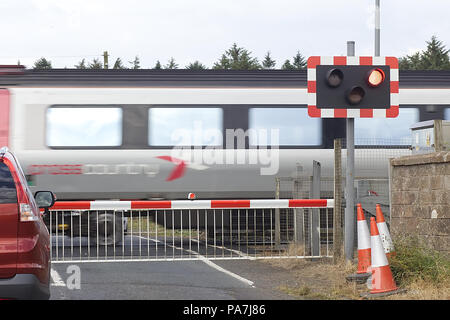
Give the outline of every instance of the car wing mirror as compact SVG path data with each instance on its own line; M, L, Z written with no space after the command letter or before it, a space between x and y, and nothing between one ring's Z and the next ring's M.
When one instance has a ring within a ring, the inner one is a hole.
M56 200L56 198L54 194L50 191L37 191L35 194L35 199L36 203L39 208L43 208L47 209L53 206Z

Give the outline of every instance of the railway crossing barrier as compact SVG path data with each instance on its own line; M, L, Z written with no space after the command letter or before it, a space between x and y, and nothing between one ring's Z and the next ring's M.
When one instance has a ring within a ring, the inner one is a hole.
M280 258L316 258L332 256L334 199L259 199L257 200L186 200L164 201L64 201L58 202L43 216L51 233L51 257L53 263L72 262L144 261L214 259L257 259ZM311 225L301 225L293 223L298 208L310 211L312 215L318 215L320 240L318 251L313 253L311 239L306 237L300 238L299 234L305 235L311 232ZM276 240L276 228L279 233ZM278 216L280 221L275 221Z

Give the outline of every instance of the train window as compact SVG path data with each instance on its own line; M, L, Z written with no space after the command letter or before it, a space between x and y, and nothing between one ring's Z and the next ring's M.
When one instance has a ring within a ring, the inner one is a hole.
M355 119L355 144L362 145L411 145L411 131L410 129L411 125L419 121L419 110L416 108L400 108L398 118L359 118Z
M161 108L157 107L149 109L149 130L148 143L152 146L218 146L223 144L222 132L223 130L223 112L222 108Z
M450 108L446 108L444 111L444 120L450 120Z
M291 146L301 146L322 145L321 118L310 118L307 113L307 108L251 108L249 112L249 139L250 145L268 145ZM278 141L273 141L275 139Z
M47 118L46 137L47 145L51 147L90 147L105 146L112 147L122 145L122 109L117 107L52 107L47 110Z

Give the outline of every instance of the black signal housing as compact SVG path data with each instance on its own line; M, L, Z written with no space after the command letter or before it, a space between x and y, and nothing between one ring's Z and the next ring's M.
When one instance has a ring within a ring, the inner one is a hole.
M327 109L331 108L340 109L365 108L380 109L385 109L390 108L391 104L390 97L390 67L386 65L379 66L377 65L316 65L316 107Z

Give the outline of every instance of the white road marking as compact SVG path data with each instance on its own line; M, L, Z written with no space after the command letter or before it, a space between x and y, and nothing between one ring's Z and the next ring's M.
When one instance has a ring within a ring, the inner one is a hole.
M187 248L183 248L171 245L164 241L164 245L178 250L183 250L188 252L197 256L199 260L204 262L209 266L234 278L254 288L254 282L251 281L219 266L206 257L195 251ZM66 286L57 271L51 268L51 276L53 280L52 286ZM141 236L135 236L138 238L159 243L163 242L159 240ZM240 251L226 248L223 248L224 249L237 253L241 257L249 257ZM113 260L109 261L102 261L105 262L131 261L143 261L141 260ZM91 260L89 261L77 261L77 263L84 262L96 262ZM192 260L190 259L174 259L177 260ZM163 259L160 261L166 261L169 259ZM149 259L153 261L156 259ZM73 263L75 261L69 261Z
M214 263L210 260L203 256L199 254L198 255L199 257L201 261L202 261L211 267L232 277L240 281L245 283L250 286L254 288L254 282L253 282L234 273L221 267Z
M65 287L66 285L64 281L61 278L59 274L56 270L52 268L51 271L51 277L53 281L52 286L60 286Z
M238 255L241 257L251 260L256 260L256 258L246 254L244 252L234 249L227 248L223 246L218 246L209 244L208 246L220 249L229 251ZM199 243L199 241L195 239L190 239L194 242Z
M209 266L234 278L240 281L245 283L250 286L254 288L254 282L251 281L232 272L221 267L213 262L209 259L204 256L193 250L190 250L186 248L183 248L171 245L166 243L167 246L174 248L178 250L184 250L198 256L200 260L207 264ZM149 238L141 237L140 235L140 238L148 240L156 241L161 242L158 240Z

